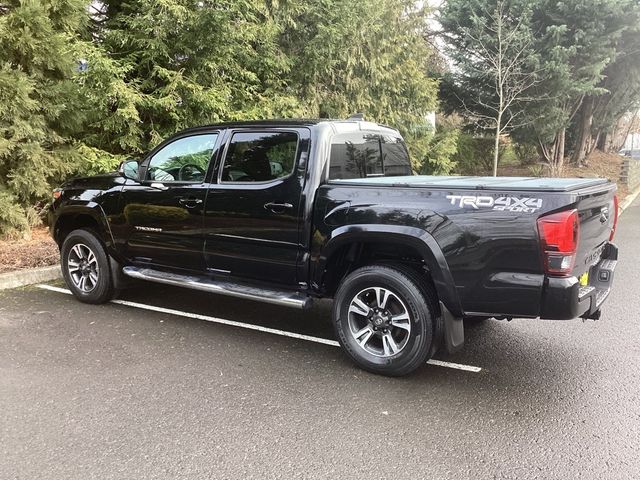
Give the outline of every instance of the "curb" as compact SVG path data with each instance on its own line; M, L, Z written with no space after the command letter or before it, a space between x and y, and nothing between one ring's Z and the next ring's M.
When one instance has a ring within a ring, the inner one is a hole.
M60 265L55 265L53 266L41 267L14 271L0 274L0 290L15 288L32 284L54 280L61 278L62 276Z
M620 213L624 212L624 210L630 206L633 202L640 194L640 187L639 187L633 192L629 193L621 203L619 206Z

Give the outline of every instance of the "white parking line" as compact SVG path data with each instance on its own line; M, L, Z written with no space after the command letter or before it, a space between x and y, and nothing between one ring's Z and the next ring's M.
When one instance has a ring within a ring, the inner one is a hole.
M196 319L220 324L233 326L288 337L336 347L340 346L337 341L301 334L250 324L204 315L181 311L179 310L161 307L123 300L111 300L111 303L172 315ZM431 359L426 362L432 365L472 372L477 373L483 370L479 367L466 365ZM40 284L36 287L43 289L65 294L73 294L69 289L44 284Z

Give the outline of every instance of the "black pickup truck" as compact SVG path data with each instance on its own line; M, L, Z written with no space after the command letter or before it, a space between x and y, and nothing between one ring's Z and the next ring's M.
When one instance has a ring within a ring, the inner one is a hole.
M351 359L367 370L388 375L404 375L417 368L442 347L453 352L464 343L464 318L597 319L610 289L618 251L612 242L618 213L615 183L603 179L456 177L414 176L407 149L397 130L378 124L349 119L344 121L332 120L261 121L212 125L186 130L165 141L141 161L124 162L117 173L72 180L55 191L49 217L52 235L60 247L65 282L79 300L90 303L108 302L130 277L304 309L316 298L334 298L333 321L338 339Z

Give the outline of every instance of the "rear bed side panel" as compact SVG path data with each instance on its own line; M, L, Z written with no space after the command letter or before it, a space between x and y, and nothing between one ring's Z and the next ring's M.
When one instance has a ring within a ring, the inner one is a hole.
M541 264L535 227L535 214L496 212L489 210L476 211L449 212L448 217L449 221L448 228L442 228L434 232L435 239L441 246L450 267L463 308L467 313L510 314L524 316L537 316L544 278L541 272Z
M538 317L540 310L540 301L545 281L537 229L537 217L550 211L565 208L572 196L566 193L534 191L530 192L510 191L457 190L452 192L446 192L447 204L438 203L432 208L446 216L448 228L439 228L432 232L444 253L452 273L465 313L529 317ZM473 200L464 200L465 196Z
M345 225L379 224L415 227L429 233L436 241L443 253L454 282L456 291L463 310L467 313L481 313L538 317L544 277L542 268L536 223L539 214L565 206L572 195L565 193L529 193L415 188L399 186L394 188L375 186L328 184L318 188L315 203L312 242L312 260L321 259L324 246L332 237L333 231ZM540 207L518 207L523 202ZM463 201L462 197L473 199Z

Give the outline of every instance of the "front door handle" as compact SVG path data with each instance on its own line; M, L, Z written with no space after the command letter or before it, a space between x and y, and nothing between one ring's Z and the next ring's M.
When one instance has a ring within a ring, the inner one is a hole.
M187 208L194 208L203 203L203 200L198 198L188 197L182 197L178 199L179 203Z
M264 208L273 212L274 213L283 213L285 210L294 208L293 207L293 205L289 203L281 203L269 202L264 205Z

